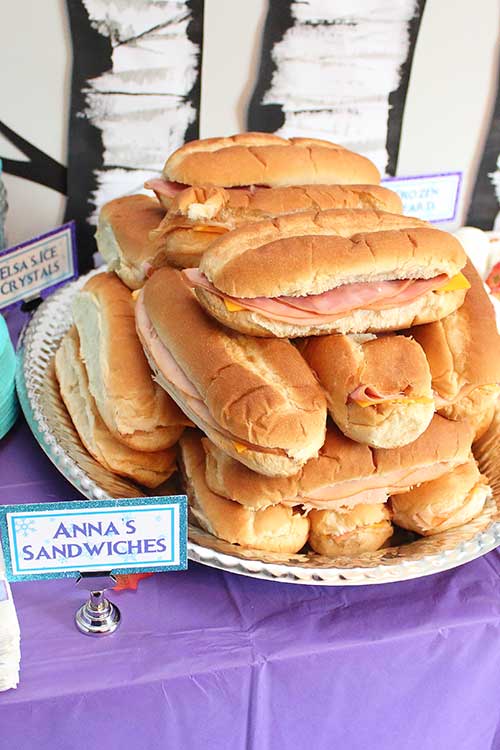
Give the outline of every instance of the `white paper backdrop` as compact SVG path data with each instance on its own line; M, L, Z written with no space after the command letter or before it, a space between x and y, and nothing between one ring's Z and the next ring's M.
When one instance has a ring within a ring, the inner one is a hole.
M465 177L460 216L464 214L480 156L496 89L497 44L500 10L497 0L482 0L478 4L466 0L427 0L414 58L400 145L398 173L406 175L462 169ZM70 42L64 0L18 0L4 4L0 28L0 88L2 99L0 119L58 161L65 163L71 57ZM267 8L267 0L205 0L204 51L200 121L202 136L228 134L244 128L245 116L260 56L260 41ZM65 199L53 191L11 176L6 176L10 207L7 226L10 245L48 229L61 221ZM13 148L0 139L0 151L11 158L22 158Z

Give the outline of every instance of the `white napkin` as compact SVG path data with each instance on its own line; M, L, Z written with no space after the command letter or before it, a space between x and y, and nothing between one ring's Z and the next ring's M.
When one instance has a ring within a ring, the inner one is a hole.
M20 656L20 631L16 612L9 584L5 577L5 568L2 550L0 545L0 691L11 689L17 687L19 680Z

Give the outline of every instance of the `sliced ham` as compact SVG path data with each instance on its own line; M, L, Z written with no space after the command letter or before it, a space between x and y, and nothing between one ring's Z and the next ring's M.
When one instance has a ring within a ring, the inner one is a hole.
M147 181L144 185L145 188L154 191L158 196L163 195L167 197L174 198L176 195L187 187L185 184L166 180L159 178L155 178Z
M401 294L412 284L412 280L405 279L401 280L355 283L341 286L320 294L303 297L290 297L284 296L277 298L282 302L305 312L323 314L329 314L352 309L369 306L374 300L389 299Z
M356 504L360 502L384 502L380 500L356 499L361 495L371 497L367 493L376 490L388 496L407 491L411 487L435 479L441 476L452 468L449 462L442 462L427 466L401 469L383 474L374 473L368 477L340 482L313 490L304 492L304 502L311 503L318 507L340 500L342 505ZM302 502L302 494L297 501Z
M144 187L155 192L158 196L163 195L170 198L175 198L179 192L191 186L189 185L173 181L169 181L161 178L154 178L145 182ZM231 187L232 192L236 190L246 192L253 195L257 186L260 189L270 187L268 186L258 186L251 185L247 186Z
M348 398L356 403L363 405L367 403L373 405L398 399L405 398L405 394L401 393L383 394L371 385L360 385L355 390L350 393Z
M383 488L376 488L363 490L352 495L332 501L326 500L329 509L336 507L352 507L359 504L378 504L386 502L389 496L389 492ZM316 499L305 496L301 496L291 501L285 501L285 504L297 504L298 501L307 508L317 508L321 507L321 502Z
M176 389L193 398L201 401L200 395L194 385L184 373L168 350L160 340L153 327L146 311L142 295L140 295L136 303L136 322L140 338L147 343L148 348L154 359L158 367L167 379L175 385Z
M356 309L385 309L405 305L428 292L443 286L449 281L445 274L429 279L411 279L347 284L317 295L310 295L302 297L292 297L284 296L273 298L262 297L248 298L239 298L225 294L219 290L197 269L187 269L183 272L192 286L204 288L224 300L248 310L254 310L267 317L292 323L315 324L320 317L322 322L334 321L341 315Z

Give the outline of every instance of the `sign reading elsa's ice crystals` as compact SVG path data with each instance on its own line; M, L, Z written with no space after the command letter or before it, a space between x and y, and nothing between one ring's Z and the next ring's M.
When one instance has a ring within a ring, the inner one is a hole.
M74 222L70 222L46 234L0 252L0 309L12 306L22 301L40 296L42 292L51 291L72 278L77 277L76 247Z
M15 580L76 576L80 572L94 572L135 573L147 571L178 570L187 568L187 501L185 496L166 496L119 500L108 500L96 502L85 501L9 506L0 506L0 525L6 561L7 578Z

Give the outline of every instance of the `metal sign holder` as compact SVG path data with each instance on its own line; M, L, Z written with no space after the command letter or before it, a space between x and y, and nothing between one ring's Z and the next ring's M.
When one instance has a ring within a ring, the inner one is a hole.
M149 497L94 500L84 500L0 505L0 541L5 551L7 579L14 581L77 577L76 583L87 592L85 602L75 613L75 624L80 633L94 636L109 635L116 631L121 621L121 613L117 606L106 597L106 590L115 586L120 575L137 576L149 572L183 570L187 569L187 495L162 495ZM76 562L79 556L84 562Z
M116 577L110 573L92 572L80 573L76 582L80 587L90 592L90 598L75 612L75 623L79 631L85 635L94 636L108 635L116 631L121 621L121 613L117 606L104 596L106 590L113 587L116 583Z

